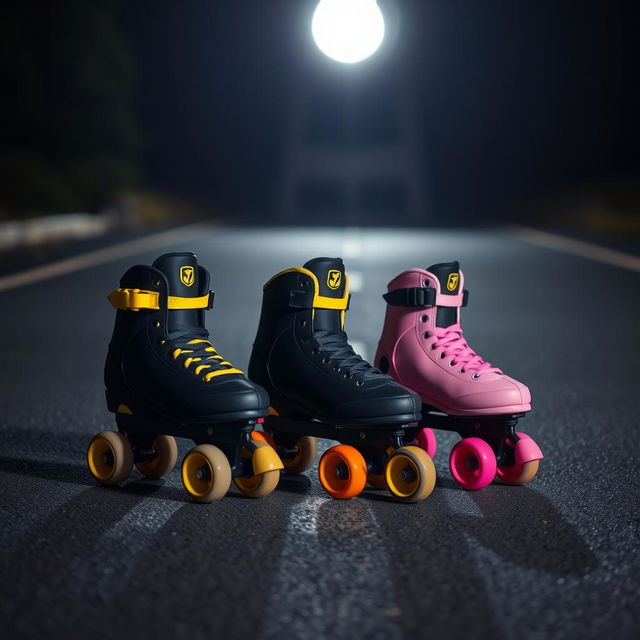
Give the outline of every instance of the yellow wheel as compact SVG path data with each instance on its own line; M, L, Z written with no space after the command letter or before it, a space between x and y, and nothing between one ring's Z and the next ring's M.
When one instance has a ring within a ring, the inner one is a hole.
M272 470L266 472L249 476L238 476L233 479L236 485L243 495L254 498L258 498L268 495L273 492L278 484L280 477L280 470ZM257 448L261 447L270 446L266 442L256 441L255 444ZM250 457L249 453L244 448L243 453L243 457Z
M96 435L90 443L87 452L87 461L92 475L99 482L105 485L115 485L121 483L129 477L133 466L133 453L131 445L125 436L118 432L112 431L103 431Z
M376 489L385 490L388 488L384 472L383 474L371 474L367 475L367 481L370 485Z
M285 472L295 474L302 473L312 467L316 457L318 448L316 438L311 436L303 436L296 441L297 454L294 457L282 460Z
M188 493L198 502L208 503L221 499L227 492L231 484L231 470L228 459L219 448L209 444L196 446L188 452L183 461L181 473L184 486Z
M178 450L176 442L172 436L162 435L158 435L153 442L153 448L155 453L155 457L149 460L141 461L135 463L136 468L146 477L150 479L158 479L172 470L177 462Z
M435 468L432 460L424 450L416 446L406 446L396 450L388 459L385 470L385 477L390 493L403 502L420 502L430 495L435 486L436 476Z

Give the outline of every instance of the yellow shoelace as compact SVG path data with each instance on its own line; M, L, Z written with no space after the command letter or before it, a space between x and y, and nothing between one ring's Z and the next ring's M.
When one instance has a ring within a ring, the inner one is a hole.
M207 382L217 376L231 374L242 374L243 372L235 367L221 356L217 352L209 340L203 339L192 339L185 344L190 345L194 345L203 344L207 346L191 349L175 348L171 354L173 359L177 359L180 355L194 353L199 354L187 357L184 361L183 366L188 369L193 363L202 362L193 369L194 375L198 376L204 370L219 366L226 367L207 372L202 378ZM208 360L213 360L213 363L207 363ZM205 352L211 354L205 356Z

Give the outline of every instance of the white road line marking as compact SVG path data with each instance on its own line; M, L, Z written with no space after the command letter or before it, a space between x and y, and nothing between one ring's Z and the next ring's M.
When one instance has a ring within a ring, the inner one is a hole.
M349 289L351 293L357 293L362 291L363 285L363 274L359 271L352 271L348 270L347 272L349 283Z
M356 354L358 354L365 360L369 361L368 357L368 350L366 345L364 342L355 340L349 340L349 343L352 347Z
M211 224L199 223L187 225L142 238L125 242L109 247L55 262L6 276L0 278L0 292L9 290L51 278L70 273L148 251L177 243L199 234Z
M510 229L510 233L531 244L564 252L569 254L587 258L596 261L634 271L640 271L640 258L633 255L604 247L591 243L519 225L513 225Z
M377 637L393 640L400 640L403 636L399 618L401 613L391 576L391 561L385 547L375 515L365 500L337 501L327 497L309 497L292 507L287 527L286 538L279 564L279 569L269 593L264 626L259 640L277 640L285 636L293 638L323 638L335 636L337 631L341 637Z

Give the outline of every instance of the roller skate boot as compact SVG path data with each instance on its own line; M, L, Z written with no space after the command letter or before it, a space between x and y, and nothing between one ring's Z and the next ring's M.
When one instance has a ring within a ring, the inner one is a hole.
M341 258L315 258L300 267L283 270L265 284L261 316L249 366L249 378L267 389L271 399L270 413L264 424L266 435L275 445L287 472L298 473L311 467L317 451L316 437L336 440L342 443L325 451L319 463L319 475L322 486L334 498L348 498L358 495L368 482L378 488L387 488L400 501L417 502L430 495L435 483L435 469L429 456L417 446L404 446L415 440L420 416L420 398L358 356L349 344L344 328L345 315L349 305L348 280Z
M434 264L426 270L417 268L404 271L389 283L387 293L383 296L387 303L385 322L375 359L376 366L404 385L418 392L422 399L422 429L416 440L432 457L436 452L436 440L432 428L456 431L462 438L451 451L449 466L454 479L466 489L479 489L491 483L496 475L506 484L524 484L536 475L542 454L537 444L525 434L515 430L517 422L531 409L531 396L527 387L484 360L466 342L460 322L460 308L467 305L468 292L463 289L464 277L457 262Z
M107 297L117 310L115 325L106 360L105 377L107 406L116 416L117 431L104 431L94 437L88 448L87 459L92 475L103 485L119 484L128 478L134 464L145 477L156 479L169 472L177 462L176 436L193 440L197 445L186 454L182 464L182 478L186 491L198 502L209 502L222 498L234 480L241 493L253 497L268 495L277 485L282 464L275 452L253 428L268 414L268 397L266 391L246 378L241 371L225 360L213 347L204 323L205 310L212 308L214 294L209 289L210 274L199 264L194 253L171 253L159 257L152 266L140 265L131 268L121 277L120 286Z

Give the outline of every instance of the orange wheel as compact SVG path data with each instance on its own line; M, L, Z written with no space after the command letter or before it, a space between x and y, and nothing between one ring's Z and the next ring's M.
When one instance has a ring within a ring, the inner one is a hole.
M324 489L334 498L345 499L351 498L361 493L365 486L367 479L367 468L365 459L359 451L350 445L338 445L330 448L322 456L319 465L318 472L320 481Z
M277 450L275 442L272 436L268 432L254 430L251 434L252 440L269 444L274 450Z

